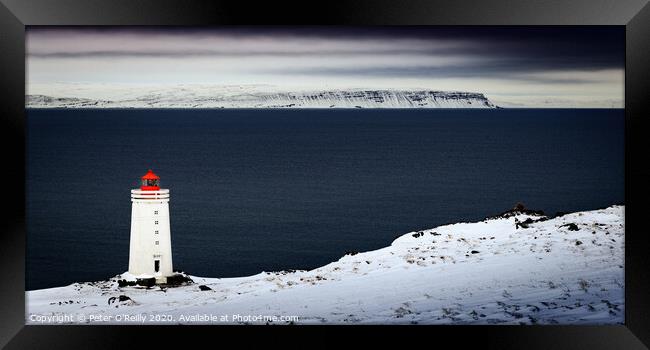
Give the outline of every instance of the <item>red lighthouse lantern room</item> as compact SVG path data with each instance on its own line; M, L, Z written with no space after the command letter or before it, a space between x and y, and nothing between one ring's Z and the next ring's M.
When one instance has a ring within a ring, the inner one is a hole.
M144 191L156 191L160 190L159 184L160 182L160 177L155 174L150 168L147 173L143 176L141 177L142 183L140 189Z

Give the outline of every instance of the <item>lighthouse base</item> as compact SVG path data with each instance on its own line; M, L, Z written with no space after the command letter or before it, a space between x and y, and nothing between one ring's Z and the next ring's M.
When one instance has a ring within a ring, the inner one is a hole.
M127 272L121 275L118 275L118 280L117 280L119 287L135 286L148 287L153 287L157 285L164 287L173 287L191 284L195 283L186 273L176 273L166 276L134 276Z

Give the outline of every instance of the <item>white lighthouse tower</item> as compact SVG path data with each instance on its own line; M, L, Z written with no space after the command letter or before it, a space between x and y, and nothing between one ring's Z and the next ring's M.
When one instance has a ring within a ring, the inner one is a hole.
M155 277L157 283L166 283L167 277L173 275L169 211L169 190L159 188L160 178L150 170L142 178L142 184L140 188L131 190L132 211L131 221L129 265L129 273L140 278L148 278Z

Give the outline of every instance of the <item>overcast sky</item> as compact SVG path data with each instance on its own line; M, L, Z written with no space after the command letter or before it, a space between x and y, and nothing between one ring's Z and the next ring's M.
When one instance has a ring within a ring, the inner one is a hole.
M623 106L625 44L623 27L469 27L235 27L221 28L127 27L123 28L73 27L29 27L27 31L27 85L40 87L64 83L81 83L120 86L127 84L171 85L178 84L268 84L289 90L344 88L386 88L446 90L480 92L498 102L535 106L540 100L554 100L565 106L600 107L604 100Z

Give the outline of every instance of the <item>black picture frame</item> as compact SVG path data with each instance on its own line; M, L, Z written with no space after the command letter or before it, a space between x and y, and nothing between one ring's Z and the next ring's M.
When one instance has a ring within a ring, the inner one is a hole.
M4 207L1 223L0 262L2 267L0 309L0 344L15 349L48 347L85 348L112 348L140 344L152 346L177 340L190 346L201 346L195 337L200 336L225 344L223 337L237 337L241 346L256 340L272 345L297 344L293 337L296 333L310 337L313 344L324 345L329 342L337 346L346 342L329 334L341 332L356 336L359 341L371 337L379 341L398 338L407 343L419 338L439 347L448 341L461 346L480 346L489 348L570 349L583 348L606 349L643 349L650 344L650 305L649 301L650 261L648 232L644 230L646 203L650 193L647 181L650 177L645 167L646 150L650 149L647 104L650 88L650 7L647 0L624 0L534 1L499 0L412 1L368 0L351 2L254 2L250 1L98 0L0 0L0 105ZM25 26L123 25L251 25L255 24L274 25L623 25L626 29L625 126L626 283L625 326L456 326L352 327L330 326L325 327L137 326L25 326L25 245L26 231L25 208Z

